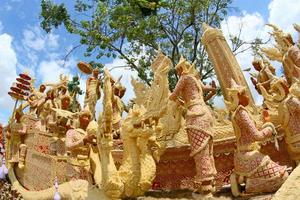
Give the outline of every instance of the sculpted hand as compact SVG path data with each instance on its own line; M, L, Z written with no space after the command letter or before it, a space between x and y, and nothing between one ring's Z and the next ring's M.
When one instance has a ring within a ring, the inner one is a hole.
M176 96L175 96L171 94L169 97L169 100L174 101L176 100Z
M257 81L254 77L250 77L251 81L256 88L258 82Z
M210 83L211 87L211 90L214 95L216 92L216 84L214 80Z
M96 136L94 135L89 135L85 136L85 138L83 140L84 144L90 143L91 144L92 144L94 139L96 139Z
M268 110L264 109L263 108L262 115L264 123L269 122L270 122L270 118Z

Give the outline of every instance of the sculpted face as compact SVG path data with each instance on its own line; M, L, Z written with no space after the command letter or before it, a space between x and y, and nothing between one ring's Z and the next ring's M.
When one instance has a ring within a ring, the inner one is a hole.
M260 71L261 71L262 68L261 65L260 61L256 60L252 62L252 64L255 69L255 70Z
M122 87L121 88L115 87L114 90L114 94L119 97L122 98L124 95L126 91L126 88Z
M44 93L45 89L46 91L46 86L44 85L40 85L39 91L42 93Z
M99 68L98 70L97 68L93 70L93 75L94 77L98 77L99 73Z
M249 98L244 90L243 92L239 93L238 92L239 105L241 105L245 107L249 104Z
M67 109L69 107L70 103L70 99L68 98L63 98L62 101L62 109Z
M80 116L79 121L80 122L80 126L85 129L88 125L91 120L91 116L87 114L84 114Z
M20 123L22 115L17 111L16 110L15 116L16 122L19 123Z
M176 74L177 72L178 76L181 76L183 71L182 67L180 67L176 69Z

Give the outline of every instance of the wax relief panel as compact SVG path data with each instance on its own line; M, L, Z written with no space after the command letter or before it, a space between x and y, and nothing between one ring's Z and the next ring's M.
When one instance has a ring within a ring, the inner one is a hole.
M28 158L26 161L26 167L24 170L24 172L20 170L16 170L16 173L19 178L23 177L24 183L23 183L26 188L30 190L40 190L48 188L52 186L53 184L51 180L52 178L51 174L52 176L51 168L54 167L54 160L50 157L48 157L42 156L32 152L33 151L28 151L28 155L27 153Z
M46 154L49 154L50 149L48 148L50 148L50 144L52 140L51 141L51 137L45 135L39 134L35 134L34 137L34 150L36 150L38 152Z

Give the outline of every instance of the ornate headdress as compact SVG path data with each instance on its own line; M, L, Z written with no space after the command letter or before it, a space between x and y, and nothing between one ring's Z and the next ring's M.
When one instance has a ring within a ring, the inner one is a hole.
M281 77L280 78L276 77L275 76L273 80L270 84L270 92L276 94L273 97L273 99L277 101L281 101L285 98L288 87L285 79Z
M290 94L298 98L300 97L300 81L298 79L294 78L293 80L293 84L290 86L289 90Z
M231 79L231 87L229 88L227 88L228 94L228 101L225 100L225 104L226 104L229 110L229 111L233 111L238 107L239 103L238 94L240 94L246 91L246 88L243 86L238 85L235 81L236 80Z
M181 68L183 73L189 73L190 67L191 69L191 65L181 54L181 57L178 63L175 67L176 70L180 68Z
M92 114L89 109L87 105L84 109L79 112L79 117L83 116L84 115L90 116L91 120L92 118Z

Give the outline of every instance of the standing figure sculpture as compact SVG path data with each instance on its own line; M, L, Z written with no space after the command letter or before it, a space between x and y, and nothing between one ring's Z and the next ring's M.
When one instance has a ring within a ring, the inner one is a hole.
M99 76L99 70L98 68L94 68L92 72L92 76L91 76L87 79L86 86L86 93L84 103L84 108L88 106L89 111L92 113L93 119L95 119L95 107L98 100L100 99L101 95L100 86L101 88L101 82L98 76Z
M189 140L191 147L191 153L190 155L194 158L196 166L196 175L194 178L194 188L200 193L206 195L210 195L214 190L214 182L216 174L216 170L214 162L213 153L213 136L211 131L211 127L213 122L213 118L211 113L203 98L202 86L200 80L197 80L194 73L191 73L193 65L191 65L184 59L182 57L176 67L177 72L180 78L173 92L168 99L175 101L176 99L180 101L183 100L187 109L186 120L186 127Z
M259 152L259 145L255 142L262 141L265 139L274 137L276 133L275 127L272 123L268 122L262 126L262 130L258 130L254 121L248 111L246 107L249 103L249 99L245 92L246 88L242 86L239 86L232 80L231 88L228 88L230 99L226 103L231 113L232 113L231 118L237 142L237 148L234 154L234 171L230 178L232 192L234 196L239 196L241 193L238 188L238 184L245 183L245 192L254 194L257 193L277 191L286 179L288 175L286 170L286 166L281 166L270 159L270 157Z
M260 88L256 85L258 84L261 84L268 92L270 88L270 84L272 80L272 79L275 75L275 68L265 59L262 60L254 59L252 63L252 64L254 68L258 73L259 74L255 77L257 78L251 77L251 80L256 89L259 94L261 94Z
M91 113L87 110L84 110L79 113L79 128L75 129L70 129L66 134L66 140L65 142L66 148L70 153L68 160L67 176L68 176L70 180L74 180L81 179L86 180L91 183L93 183L92 175L91 171L90 160L89 153L90 155L90 148L89 144L91 144L95 138L95 135L91 135L87 134L87 129L92 119Z
M112 102L113 116L112 121L113 135L114 139L116 139L120 138L120 132L122 115L123 111L129 112L128 111L126 107L121 98L123 97L126 91L126 89L125 87L121 85L120 81L121 77L120 77L117 82L114 83L113 86Z
M23 110L22 106L15 111L15 115L14 116L15 122L13 122L9 124L7 129L6 136L9 141L9 151L8 158L9 163L18 163L18 167L22 169L24 166L25 159L27 146L24 143L24 135L26 135L27 131L25 124L22 121L23 113L22 109Z
M32 90L34 91L30 94L29 95L27 99L28 102L30 107L30 113L33 114L37 114L38 118L43 108L43 103L44 105L46 97L45 93L46 87L43 83L41 86L40 84L39 90Z

